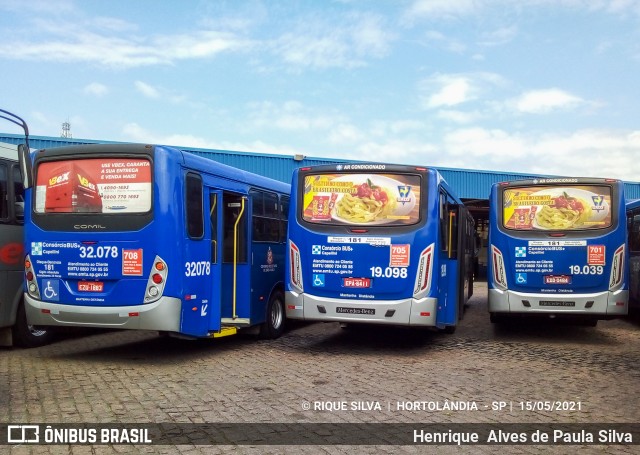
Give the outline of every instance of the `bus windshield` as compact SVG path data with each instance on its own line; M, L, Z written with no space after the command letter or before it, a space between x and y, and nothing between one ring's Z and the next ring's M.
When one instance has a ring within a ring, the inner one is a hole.
M324 173L304 176L303 202L300 206L302 220L311 223L326 225L403 226L416 224L421 220L420 199L421 176L416 174L379 174L357 173Z
M35 194L35 213L145 213L151 210L152 199L151 182L151 162L147 159L115 158L94 158L43 162L38 166Z
M607 185L566 185L564 186L545 187L535 186L511 187L504 189L502 200L502 220L504 228L520 231L568 231L602 229L612 227L612 187Z

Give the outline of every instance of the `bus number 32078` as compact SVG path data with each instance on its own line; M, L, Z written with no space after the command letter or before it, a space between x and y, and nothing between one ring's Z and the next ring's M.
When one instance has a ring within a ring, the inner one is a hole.
M110 258L118 258L118 248L115 246L99 246L95 247L91 246L81 246L79 256L81 258L95 259Z
M210 262L206 261L201 261L195 262L185 262L185 276L189 277L206 275L210 275Z

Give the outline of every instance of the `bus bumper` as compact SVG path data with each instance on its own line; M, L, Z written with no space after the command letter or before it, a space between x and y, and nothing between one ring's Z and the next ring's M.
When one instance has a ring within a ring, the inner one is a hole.
M157 301L149 304L130 306L107 307L85 306L51 303L33 299L26 292L24 300L27 319L31 325L42 326L67 326L164 331L179 332L181 319L181 300L164 296Z
M489 289L488 298L488 307L490 313L513 313L562 314L580 316L597 316L601 318L623 316L628 314L628 290L608 291L590 294L534 294L511 291L505 291L497 289Z
M423 299L379 300L334 299L287 291L285 295L286 318L313 321L331 321L349 323L358 322L363 323L420 326L436 326L437 298L428 297ZM373 310L375 314L363 314L363 311Z

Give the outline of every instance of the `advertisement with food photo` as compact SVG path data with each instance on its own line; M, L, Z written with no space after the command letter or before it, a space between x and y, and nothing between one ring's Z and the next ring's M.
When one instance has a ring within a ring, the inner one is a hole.
M304 191L304 209L303 218L309 222L330 224L397 225L413 224L419 221L418 211L420 180L419 176L411 175L371 174L324 174L306 176Z
M610 201L611 197L609 188L604 186L567 186L542 189L524 187L505 190L503 202L504 210L504 227L519 230L576 230L605 228L611 225Z

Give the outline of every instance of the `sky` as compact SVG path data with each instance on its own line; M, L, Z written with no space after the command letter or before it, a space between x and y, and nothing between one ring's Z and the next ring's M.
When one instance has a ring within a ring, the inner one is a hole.
M164 0L0 0L0 107L25 118L33 136L61 136L63 122L69 121L73 138L112 141L153 143L214 149L376 161L426 166L571 176L594 176L640 182L640 0ZM0 132L20 134L16 126L2 121Z

